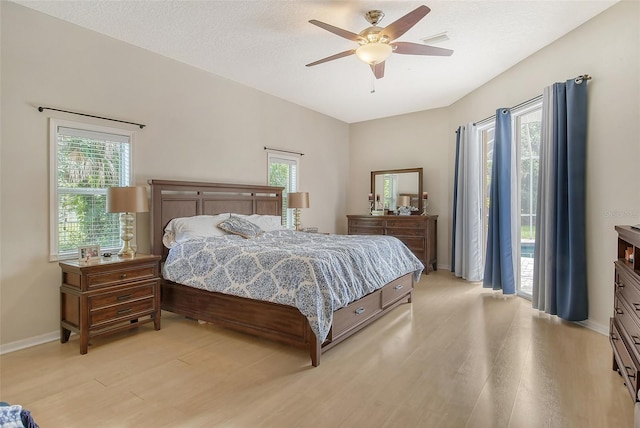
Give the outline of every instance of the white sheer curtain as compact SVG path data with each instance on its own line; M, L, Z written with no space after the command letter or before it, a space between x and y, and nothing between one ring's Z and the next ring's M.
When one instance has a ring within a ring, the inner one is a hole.
M473 122L458 128L455 187L454 192L454 209L452 269L456 275L470 281L479 281L483 279L484 262L483 257L482 208L482 147L479 141L477 129Z
M544 213L554 213L555 199L552 192L553 182L553 105L552 99L553 90L550 86L544 88L541 127L541 136L539 158L539 179L537 201L536 232L536 243L534 251L534 284L532 295L532 307L548 312L552 311L552 301L555 295L555 284L550 267L553 263L553 225L552 216ZM539 286L539 284L546 284L546 286Z

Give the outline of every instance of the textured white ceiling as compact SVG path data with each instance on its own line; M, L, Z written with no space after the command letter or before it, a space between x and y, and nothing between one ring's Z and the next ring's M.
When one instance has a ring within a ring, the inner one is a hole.
M617 0L526 1L518 0L490 1L468 1L431 0L423 2L401 1L299 1L270 0L238 1L108 1L104 0L40 1L17 0L22 5L188 64L350 123L440 107L449 105L525 58L614 4ZM420 43L422 38L445 32L450 39L436 46L455 50L451 57L431 57L393 54L386 62L385 77L375 81L369 66L352 56L307 68L305 64L356 47L356 43L342 38L308 23L311 18L357 33L370 25L364 18L365 11L380 8L386 15L379 25L384 27L422 4L426 4L432 11L398 40Z

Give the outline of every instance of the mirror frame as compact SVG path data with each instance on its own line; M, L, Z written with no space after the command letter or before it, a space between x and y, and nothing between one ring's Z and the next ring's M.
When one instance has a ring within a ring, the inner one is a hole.
M378 175L390 174L409 173L418 173L418 213L422 213L423 209L423 202L422 198L423 188L423 168L418 168L396 169L391 170L387 170L371 171L371 193L375 195L375 177Z

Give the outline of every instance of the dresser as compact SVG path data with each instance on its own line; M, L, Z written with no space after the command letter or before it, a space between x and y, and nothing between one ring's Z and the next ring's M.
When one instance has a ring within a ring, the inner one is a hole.
M409 215L405 216L395 215L374 216L370 215L348 215L348 235L387 235L397 237L408 247L425 266L424 273L428 274L430 269L437 270L437 215L422 216L418 215Z
M613 316L610 321L610 341L613 351L613 369L618 371L624 380L632 399L638 402L638 395L640 371L640 263L635 256L639 256L640 244L640 231L627 226L615 226L618 235L617 258L615 262L614 285L614 307Z
M66 344L72 331L80 336L80 354L87 354L89 340L95 337L130 329L153 321L155 330L160 330L160 299L159 256L139 254L131 258L120 258L116 256L96 259L89 262L81 262L77 260L60 262L62 277L60 289L61 342Z

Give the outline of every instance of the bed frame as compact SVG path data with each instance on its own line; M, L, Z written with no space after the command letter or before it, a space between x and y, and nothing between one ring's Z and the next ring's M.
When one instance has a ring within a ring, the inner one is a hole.
M411 273L394 280L382 288L335 312L331 331L323 344L319 343L306 318L294 307L233 296L194 288L161 279L161 306L163 310L234 329L257 336L308 349L313 367L319 365L321 353L329 349L382 316L401 303L411 302L414 285L413 274ZM268 186L175 181L153 179L148 181L151 189L151 253L161 255L164 261L168 253L162 242L164 229L172 218L200 215L213 215L227 212L245 214L282 215L282 188Z

